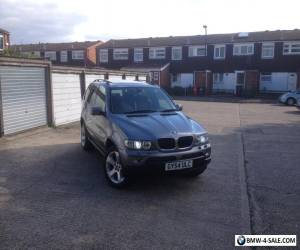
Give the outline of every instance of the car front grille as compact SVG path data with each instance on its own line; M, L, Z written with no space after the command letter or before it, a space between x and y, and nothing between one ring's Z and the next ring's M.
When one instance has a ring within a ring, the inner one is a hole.
M158 144L160 149L169 150L177 148L182 149L182 148L186 148L191 146L193 142L193 136L182 136L184 137L179 137L177 141L173 138L162 138L158 139Z
M182 136L184 137L180 137L177 142L178 146L178 148L186 148L191 146L193 142L193 136Z
M161 138L159 139L158 140L158 144L161 149L174 149L176 145L175 140L176 139L170 138Z

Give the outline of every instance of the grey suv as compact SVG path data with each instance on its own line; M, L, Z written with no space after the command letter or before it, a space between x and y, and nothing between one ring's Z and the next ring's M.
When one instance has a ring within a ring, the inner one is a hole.
M180 172L189 176L197 176L204 171L211 160L211 146L206 132L202 126L181 112L182 106L176 104L160 87L137 81L125 81L112 82L104 80L97 80L90 84L84 95L81 118L81 144L84 150L88 150L93 146L101 152L105 158L104 171L109 183L115 187L122 187L127 183L133 171L149 169L164 172Z

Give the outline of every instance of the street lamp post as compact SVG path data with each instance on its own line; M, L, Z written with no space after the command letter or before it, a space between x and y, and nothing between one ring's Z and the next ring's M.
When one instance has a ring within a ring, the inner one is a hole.
M207 42L207 25L203 25L203 27L205 31L205 55L207 58L208 53ZM208 92L207 88L208 88L207 84L208 86L207 81L207 70L205 70L205 87L204 94L207 95L207 90Z
M203 25L203 27L205 30L205 54L207 57L207 25Z

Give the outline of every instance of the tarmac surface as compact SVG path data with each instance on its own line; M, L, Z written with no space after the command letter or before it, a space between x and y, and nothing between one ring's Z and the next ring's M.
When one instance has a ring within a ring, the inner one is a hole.
M107 185L102 169L103 159L95 150L89 153L82 151L79 142L79 123L57 128L42 128L16 135L0 138L0 249L234 249L234 234L297 234L298 238L300 233L300 112L294 107L289 107L271 103L249 103L178 101L183 104L185 113L201 123L208 130L212 144L212 161L207 170L198 178L190 178L179 176L139 176L131 186L124 190L116 190Z

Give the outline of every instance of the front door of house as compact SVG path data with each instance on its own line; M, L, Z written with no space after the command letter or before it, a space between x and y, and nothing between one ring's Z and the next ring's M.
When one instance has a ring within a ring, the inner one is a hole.
M235 72L236 74L236 95L240 96L241 94L242 96L242 91L244 90L245 86L245 72L243 71L237 71Z
M297 74L295 73L289 73L288 75L287 86L288 90L296 90L297 86Z

